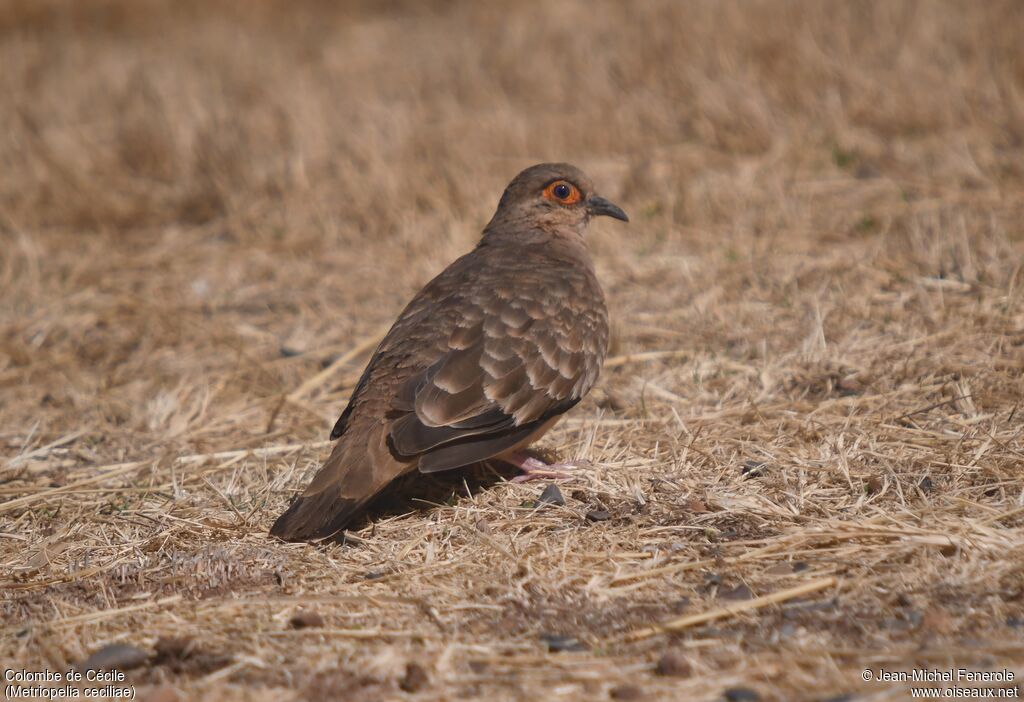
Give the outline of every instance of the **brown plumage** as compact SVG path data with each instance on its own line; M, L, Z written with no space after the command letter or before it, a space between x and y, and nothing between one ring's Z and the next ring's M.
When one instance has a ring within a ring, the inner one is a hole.
M430 474L493 458L509 458L544 433L591 389L599 375L608 345L607 310L583 234L591 216L606 215L629 221L621 209L593 193L592 183L580 170L568 164L540 164L524 170L509 183L478 245L439 274L414 297L377 348L330 437L339 441L314 480L272 527L271 534L290 541L330 537L346 527L368 501L394 479L414 469Z

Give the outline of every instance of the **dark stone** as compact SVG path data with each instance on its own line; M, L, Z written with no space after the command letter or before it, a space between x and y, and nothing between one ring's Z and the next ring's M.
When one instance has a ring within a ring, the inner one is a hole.
M607 510L599 509L587 512L585 516L586 519L591 522L600 522L609 520L611 518L611 514Z
M655 668L655 674L660 676L673 677L689 677L692 673L692 666L688 659L678 652L674 651L668 651L661 656Z
M552 483L545 487L538 499L538 503L543 504L549 504L559 506L565 505L565 500L559 487L556 484Z
M881 173L877 167L872 164L864 161L863 163L859 164L855 170L854 174L856 178L861 180L872 179L879 177Z
M84 661L77 666L80 672L92 670L124 671L139 667L146 663L150 658L149 653L137 647L126 644L109 644L94 652Z
M411 662L406 664L405 674L399 682L399 686L404 692L414 693L424 688L429 682L429 676L422 666L415 662Z
M737 688L730 688L724 691L723 697L726 702L759 702L761 698L757 692L749 688L735 687Z
M316 628L324 626L324 619L319 613L312 611L300 610L293 614L289 621L290 626L295 629Z
M912 607L913 603L907 594L903 593L898 593L893 599L893 604L900 607Z
M566 635L545 633L540 636L541 640L544 641L549 652L576 652L587 651L589 648L574 637Z
M754 460L745 460L741 468L741 475L747 478L754 478L763 476L768 471L768 466L765 462Z

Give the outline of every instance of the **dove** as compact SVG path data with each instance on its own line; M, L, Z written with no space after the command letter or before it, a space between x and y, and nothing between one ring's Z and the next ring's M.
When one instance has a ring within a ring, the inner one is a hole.
M544 163L524 169L506 187L475 248L449 265L413 297L375 350L330 436L338 441L316 476L273 525L270 534L287 541L315 540L338 536L379 492L398 477L413 471L429 474L493 460L510 463L529 477L557 476L562 465L548 465L525 451L591 390L600 374L609 343L608 312L585 237L588 222L598 215L629 222L623 209L595 193L592 182L580 169L565 163Z

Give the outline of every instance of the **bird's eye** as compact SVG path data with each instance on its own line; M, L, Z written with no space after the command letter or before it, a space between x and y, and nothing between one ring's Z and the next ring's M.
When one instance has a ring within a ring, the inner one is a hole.
M581 200L582 196L578 188L571 183L563 180L559 180L550 184L545 188L544 195L547 199L552 200L562 205L573 205Z

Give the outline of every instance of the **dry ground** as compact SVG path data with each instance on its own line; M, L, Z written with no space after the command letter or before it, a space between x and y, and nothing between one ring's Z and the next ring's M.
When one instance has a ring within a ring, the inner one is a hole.
M0 2L0 652L3 667L65 669L109 643L133 645L150 657L128 674L142 696L171 685L181 700L398 699L907 699L906 689L860 680L863 668L1010 667L1024 676L1024 406L1024 224L1024 5L1013 2L675 2L379 3L29 2ZM284 545L266 531L327 451L326 436L381 329L420 285L473 243L509 177L533 161L575 161L634 217L631 226L597 222L590 237L616 322L612 357L598 390L545 440L546 449L594 463L564 487L565 506L533 508L542 487L487 480L472 496L450 495L461 483L415 487L414 510L382 511L346 545ZM684 620L671 632L653 624L745 605L714 621ZM547 652L550 635L572 637L583 651ZM323 626L293 627L298 609L317 612ZM678 661L674 677L654 670L667 650Z

